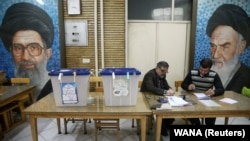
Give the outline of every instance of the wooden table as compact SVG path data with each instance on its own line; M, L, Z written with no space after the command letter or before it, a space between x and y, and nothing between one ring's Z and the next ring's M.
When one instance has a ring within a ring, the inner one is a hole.
M141 122L141 141L146 141L146 122L147 116L152 115L152 112L148 106L148 105L141 93L137 93L137 104L134 106L105 106L103 92L90 92L89 97L89 101L87 106L71 106L65 107L55 105L54 94L52 93L43 98L29 107L25 109L25 114L30 115L30 123L32 134L33 141L38 141L37 128L37 118L82 118L89 119L87 118L102 119L139 119Z
M22 110L21 107L18 104L14 105L14 103L17 103L20 98L27 95L31 98L29 99L33 101L33 88L34 90L35 86L0 86L0 109L4 109L1 112L1 113L4 118L4 123L6 127L5 131L3 132L6 132L10 130L20 124L25 121L24 115L25 116L22 111L21 111L21 118L20 122L14 123L10 125L8 124L11 124L7 121L9 121L7 114L7 112L11 110L14 107L18 107ZM9 106L7 105L12 105L12 102L14 106ZM11 113L10 115L12 115Z
M17 100L18 99L24 95L28 95L32 101L33 99L33 97L32 92L35 87L36 86L28 86L24 85L22 86L0 86L0 107L1 107L7 104Z
M240 94L236 93L232 91L225 91L224 95L215 97L212 97L212 101L213 100L220 105L222 106L218 107L208 107L204 105L191 93L181 92L187 94L187 100L191 100L198 104L195 104L191 106L177 107L173 107L173 109L169 110L153 110L153 112L156 116L156 141L160 141L161 131L161 127L162 119L165 118L195 118L216 117L250 117L250 98L248 98ZM156 101L157 97L149 93L145 93L145 97L146 96L148 101L151 105L155 103L153 102ZM235 100L239 102L238 103L232 104L230 104L219 101L219 100L223 98L230 98ZM180 93L176 94L179 95Z

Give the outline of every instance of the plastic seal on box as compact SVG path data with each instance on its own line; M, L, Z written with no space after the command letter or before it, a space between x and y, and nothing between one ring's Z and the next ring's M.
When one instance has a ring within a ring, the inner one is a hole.
M58 78L58 79L60 82L63 74L64 73L59 73Z

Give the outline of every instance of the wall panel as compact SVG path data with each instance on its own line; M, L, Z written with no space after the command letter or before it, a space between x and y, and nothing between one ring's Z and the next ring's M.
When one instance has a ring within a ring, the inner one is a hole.
M103 16L104 38L103 36L104 42L104 67L125 67L125 0L117 0L113 1L109 0L110 1L103 0ZM97 0L97 21L97 25L98 54L95 54L95 37L94 30L95 26L94 15L94 0L81 0L81 15L67 15L67 1L63 0L64 14L64 19L84 19L88 20L88 46L77 47L73 46L66 46L65 53L66 59L66 67L70 68L73 67L86 67L91 69L95 69L95 55L98 55L98 68L101 68L102 64L101 65L102 60L101 51L101 21L100 0ZM82 64L82 58L86 58L90 59L90 63Z

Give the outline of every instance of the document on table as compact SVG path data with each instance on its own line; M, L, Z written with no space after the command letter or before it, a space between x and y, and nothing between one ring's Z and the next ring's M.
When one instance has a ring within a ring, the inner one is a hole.
M174 96L168 96L168 101L171 106L183 106L191 104L190 103L184 100L180 97Z
M208 107L219 107L220 105L214 101L212 100L199 100L201 103Z
M210 96L208 96L204 93L194 93L194 94L199 100L203 100L210 99Z
M220 101L231 104L233 104L239 102L230 98L224 98L220 100Z

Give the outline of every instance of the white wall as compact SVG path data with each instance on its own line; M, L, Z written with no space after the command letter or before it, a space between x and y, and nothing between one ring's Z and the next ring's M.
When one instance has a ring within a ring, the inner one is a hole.
M187 70L189 42L190 28L190 22L180 22L176 23L172 22L129 22L128 25L128 52L127 50L128 56L128 67L134 67L142 71L141 80L146 72L151 69L155 67L157 62L163 60L167 61L170 65L169 69L169 73L167 75L167 79L170 85L174 88L174 80L183 80L186 74Z

